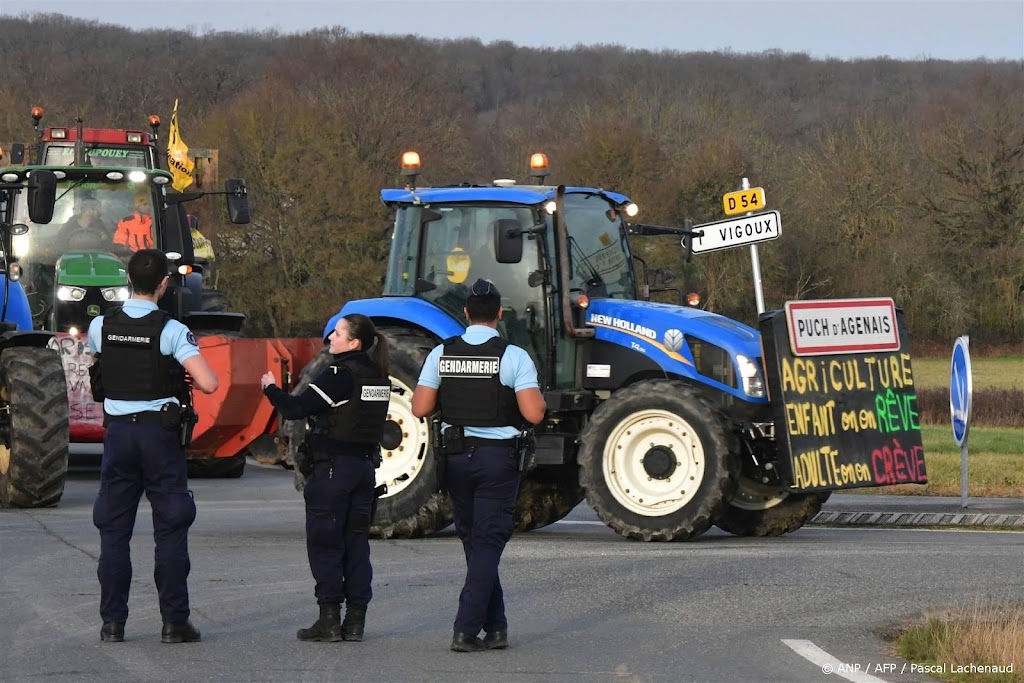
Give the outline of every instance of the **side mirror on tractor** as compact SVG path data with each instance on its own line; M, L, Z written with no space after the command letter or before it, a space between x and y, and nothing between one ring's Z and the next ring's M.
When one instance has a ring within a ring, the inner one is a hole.
M500 219L494 222L494 234L495 256L497 262L503 264L512 264L521 263L523 256L523 237L524 231L518 221L514 219Z
M228 178L225 184L225 192L227 199L227 205L230 222L234 224L248 224L250 221L250 213L248 201L246 185L244 179L234 178Z
M52 220L56 198L57 181L56 176L52 171L44 170L35 170L30 173L28 180L28 201L29 217L32 222L40 224L47 224Z

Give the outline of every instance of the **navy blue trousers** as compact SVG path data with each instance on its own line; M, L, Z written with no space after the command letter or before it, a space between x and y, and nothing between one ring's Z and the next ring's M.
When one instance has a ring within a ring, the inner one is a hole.
M459 598L459 607L454 626L454 631L475 636L482 630L490 632L507 629L503 592L498 573L501 555L514 530L513 516L519 485L519 471L510 447L472 446L464 453L447 456L446 481L453 508L455 528L463 544L467 567L465 582Z
M104 622L125 622L128 615L128 603L132 574L130 547L139 502L144 491L152 507L155 546L154 577L159 599L161 615L165 622L179 623L188 620L190 613L187 580L190 569L187 541L188 530L196 517L196 508L188 487L186 460L177 432L166 429L154 422L136 423L112 422L107 427L101 468L100 487L93 511L93 522L100 532L100 554L97 573L101 589L100 614Z
M372 566L370 562L369 529L374 498L375 477L373 464L367 459L337 455L333 460L317 462L305 484L307 550L311 572L315 581L315 597L320 605L345 603L350 607L366 607L371 599Z

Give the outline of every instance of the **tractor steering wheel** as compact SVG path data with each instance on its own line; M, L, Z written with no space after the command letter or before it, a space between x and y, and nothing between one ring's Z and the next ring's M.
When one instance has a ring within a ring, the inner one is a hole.
M101 244L105 247L112 243L112 238L101 228L89 227L75 229L67 238L67 248L72 250L93 249Z

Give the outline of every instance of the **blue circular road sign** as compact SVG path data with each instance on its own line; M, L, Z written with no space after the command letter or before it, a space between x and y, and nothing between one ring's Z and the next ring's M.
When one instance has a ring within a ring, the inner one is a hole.
M964 336L958 338L954 345L951 366L950 393L950 405L953 435L957 445L962 447L967 438L972 404L972 373L969 352L969 338Z

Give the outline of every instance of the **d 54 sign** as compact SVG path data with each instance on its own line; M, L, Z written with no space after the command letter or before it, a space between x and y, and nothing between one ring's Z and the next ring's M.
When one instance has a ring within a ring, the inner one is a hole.
M725 214L728 215L758 211L762 211L766 203L765 194L763 188L757 187L739 191L728 193L723 196L723 206Z

